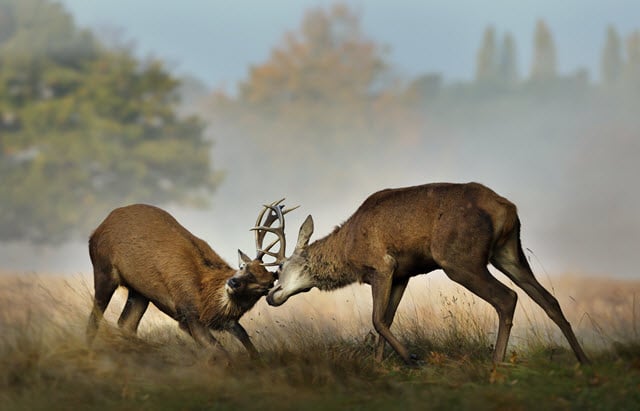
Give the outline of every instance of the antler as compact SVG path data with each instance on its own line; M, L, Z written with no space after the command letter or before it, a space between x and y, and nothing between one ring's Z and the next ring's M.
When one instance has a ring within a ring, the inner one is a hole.
M284 204L279 204L286 199L282 198L280 200L264 206L257 219L255 225L251 230L255 232L256 249L257 253L256 259L262 260L265 254L275 258L274 262L263 263L262 266L276 266L282 263L285 259L286 242L284 229L285 225L284 215L298 208L298 206L288 209L284 209ZM277 237L275 240L265 247L263 245L264 240L267 233L274 233ZM280 242L280 246L277 252L272 252L271 249ZM280 225L272 228L272 225L277 219ZM265 218L266 211L270 212Z

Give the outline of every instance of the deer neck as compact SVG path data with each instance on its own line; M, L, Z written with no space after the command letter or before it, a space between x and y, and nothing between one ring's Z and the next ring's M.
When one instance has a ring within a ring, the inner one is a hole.
M321 290L327 291L337 289L362 280L361 275L353 267L349 262L344 250L344 238L340 228L337 228L332 234L309 245L306 251L309 273L317 287Z
M233 275L234 271L230 268L223 273L218 273L202 280L202 290L201 303L202 307L200 319L210 327L217 330L225 329L231 321L236 321L257 302L260 296L245 296L242 298L228 294L225 288L226 280Z

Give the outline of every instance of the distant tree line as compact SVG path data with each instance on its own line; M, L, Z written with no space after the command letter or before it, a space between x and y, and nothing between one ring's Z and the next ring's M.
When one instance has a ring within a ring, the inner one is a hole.
M559 75L557 66L558 56L551 31L542 19L535 26L532 64L526 77L521 76L517 60L517 47L513 35L508 32L498 39L495 27L489 26L485 31L476 57L475 78L470 82L446 83L441 73L429 73L404 81L394 76L391 63L387 59L386 49L372 40L363 32L358 14L342 3L326 9L320 8L307 12L298 31L287 34L281 44L275 46L267 60L250 68L248 77L239 84L239 94L233 96L221 91L216 92L202 112L216 124L233 123L238 135L256 136L257 143L265 143L265 150L313 141L315 152L367 142L387 141L391 134L410 140L422 138L424 108L439 110L448 116L461 113L447 108L474 105L493 96L531 97L548 96L571 98L575 95L596 92L585 68L568 75ZM633 97L640 81L639 59L640 31L628 37L626 57L622 51L621 41L614 28L609 28L606 42L602 55L602 89L611 88ZM221 135L231 131L219 129Z
M552 34L544 20L539 20L535 27L532 62L528 78L521 80L518 70L516 46L513 36L510 32L505 33L500 44L496 36L495 26L490 26L485 30L482 42L476 57L476 67L475 82L482 85L503 86L513 86L524 81L539 82L552 81L560 77L557 70L557 54ZM630 87L637 90L640 83L640 31L634 31L623 41L614 26L608 26L606 34L606 41L601 53L600 66L600 85L609 88ZM584 82L588 81L587 70L581 69L573 76L578 77Z
M603 86L612 87L630 87L636 91L640 91L640 31L636 30L627 37L624 43L614 26L610 26L607 30L606 41L601 57L601 78ZM623 42L626 46L626 56L623 50Z

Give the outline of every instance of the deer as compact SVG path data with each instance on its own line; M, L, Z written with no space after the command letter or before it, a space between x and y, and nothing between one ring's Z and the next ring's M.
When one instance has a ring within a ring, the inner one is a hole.
M204 241L191 233L166 211L151 205L136 204L114 209L95 230L89 240L89 253L93 268L95 294L86 332L88 344L92 345L105 311L117 287L122 286L128 289L128 296L118 321L118 327L134 335L150 302L161 311L178 322L180 328L188 333L201 346L211 348L214 353L212 360L221 355L229 361L229 355L210 331L228 331L240 341L253 359L259 354L239 320L274 285L275 275L266 268L275 264L261 261L265 255L279 256L272 249L285 236L280 236L269 246L259 250L254 260L238 249L239 268L235 271ZM284 215L295 208L283 210L282 199L265 207L275 210L266 217L257 238L262 242L267 233L284 231ZM265 209L259 215L257 224L264 217ZM271 227L278 218L281 227ZM283 253L286 245L282 242L279 253Z
M410 277L440 269L451 279L493 306L498 316L498 330L493 352L493 364L504 361L518 296L514 291L496 279L487 268L490 263L529 295L561 330L579 362L586 365L589 361L555 297L537 281L523 251L520 238L521 224L514 204L482 184L472 183L435 183L379 191L369 196L349 218L325 237L309 244L314 228L311 214L301 226L293 255L279 261L278 280L268 294L267 303L272 306L281 306L292 296L316 288L326 291L334 290L356 282L370 284L372 296L372 322L378 336L373 358L379 362L383 360L385 344L389 344L408 366L417 366L421 363L389 330Z

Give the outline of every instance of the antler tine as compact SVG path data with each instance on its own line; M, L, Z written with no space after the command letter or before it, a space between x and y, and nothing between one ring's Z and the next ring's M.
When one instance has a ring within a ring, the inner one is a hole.
M279 261L275 261L277 262L265 263L260 264L265 267L278 266L281 264Z
M261 251L268 252L274 245L278 243L279 239L276 239L266 247L263 248L258 251ZM252 228L251 230L256 230L256 228Z
M300 207L301 206L297 206L287 209L283 209L285 205L279 205L273 203L269 205L263 205L264 208L260 214L258 218L254 227L249 230L256 230L260 231L262 230L269 231L273 232L271 225L276 219L281 220L284 224L284 219L280 217ZM264 214L267 210L271 210L274 212L268 216L266 220L262 224L262 221Z
M255 224L255 227L250 230L256 230L255 238L258 254L256 258L261 259L264 253L260 254L261 245L268 230L263 230L263 226L270 227L273 222L277 219L277 214L270 214L264 222L264 225L262 222L264 215L268 210L272 210L272 207L278 206L280 202L284 201L284 197L281 200L275 201L268 205L263 205L264 208L262 210L259 214Z
M284 198L265 205L259 214L255 226L250 230L255 231L255 236L257 256L256 259L261 259L266 255L274 257L277 261L270 263L263 263L264 266L272 266L279 265L285 258L286 242L284 230L285 222L284 215L289 212L294 210L300 206L296 206L287 210L282 202L286 199ZM267 247L263 247L264 238L268 232L275 234L278 238L272 242ZM281 243L277 253L270 250L278 243ZM272 227L272 224L277 220L279 221L279 227ZM265 217L265 213L270 210L270 213Z
M285 200L285 198L283 198L279 200L271 203L272 204L267 205L263 205L264 208L262 210L259 214L259 215L256 221L255 226L261 225L260 224L265 213L265 212L273 207L277 206L281 202Z
M283 216L284 215L290 212L299 208L301 206L299 205L296 206L282 211Z

